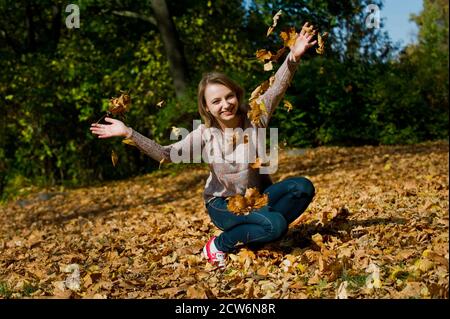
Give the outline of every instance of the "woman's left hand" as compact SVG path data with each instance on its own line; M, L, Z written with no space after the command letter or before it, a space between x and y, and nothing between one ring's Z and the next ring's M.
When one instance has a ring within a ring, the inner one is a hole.
M302 29L298 35L294 44L290 49L292 54L295 61L298 61L303 54L311 47L315 45L317 41L318 40L312 41L313 35L308 34L305 30L308 26L308 22L306 22L302 28Z

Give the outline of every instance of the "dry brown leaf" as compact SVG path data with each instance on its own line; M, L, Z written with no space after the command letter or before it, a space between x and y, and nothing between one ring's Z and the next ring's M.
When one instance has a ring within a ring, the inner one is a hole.
M110 99L110 105L108 110L111 114L116 115L122 115L122 116L129 110L131 103L131 97L127 94L121 94L119 97Z
M258 209L263 207L268 204L268 195L264 193L265 194L260 194L257 188L247 188L244 196L238 194L227 198L228 203L227 206L228 210L238 215L243 215L248 214L252 210Z
M237 194L237 195L227 198L228 202L227 207L229 211L234 213L237 214L241 214L247 210L247 202L244 196Z

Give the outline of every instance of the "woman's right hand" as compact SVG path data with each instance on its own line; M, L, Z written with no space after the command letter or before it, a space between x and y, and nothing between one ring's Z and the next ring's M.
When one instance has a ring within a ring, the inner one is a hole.
M98 135L99 138L108 138L116 136L121 136L125 137L130 135L132 129L128 127L121 121L107 117L106 116L105 121L112 124L95 124L97 123L91 124L90 129L92 133Z

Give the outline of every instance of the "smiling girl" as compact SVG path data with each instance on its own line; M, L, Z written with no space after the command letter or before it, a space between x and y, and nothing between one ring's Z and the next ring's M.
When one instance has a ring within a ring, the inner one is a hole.
M226 253L234 251L241 245L267 243L280 239L287 231L289 225L303 213L313 199L315 192L313 184L306 177L293 177L273 184L269 175L251 167L249 161L216 161L209 159L210 174L207 180L203 196L206 208L212 221L222 232L219 236L210 238L202 250L206 260L224 269L226 261ZM247 115L249 107L243 103L244 90L223 73L207 73L201 80L198 87L198 109L204 123L181 140L171 145L163 146L137 132L120 121L105 117L105 121L112 124L91 124L91 132L101 138L107 138L115 136L127 137L133 141L140 150L157 161L171 162L171 155L187 149L192 152L194 145L208 146L215 155L233 153L240 155L243 151L242 144L227 150L231 145L223 138L230 129L257 129ZM285 60L275 74L273 83L267 91L258 98L258 103L264 103L267 112L261 115L259 127L266 127L275 109L283 97L292 79L301 57L308 49L317 43L304 29L309 26L307 22L298 35ZM237 215L229 211L227 205L227 198L238 194L244 195L247 189L256 187L260 193L268 194L268 204L261 208L253 210L248 215Z

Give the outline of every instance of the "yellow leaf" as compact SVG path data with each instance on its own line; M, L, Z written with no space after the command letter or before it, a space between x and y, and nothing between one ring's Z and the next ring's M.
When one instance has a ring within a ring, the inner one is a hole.
M165 158L162 158L159 163L159 169L160 169L162 164L165 162Z
M325 51L325 42L328 37L328 32L326 32L322 35L318 34L318 48L316 50L317 53L323 55Z
M294 45L298 35L294 27L290 27L287 31L282 31L280 34L280 35L284 42L284 46L289 48L293 46Z
M286 100L284 100L283 103L284 103L284 107L288 110L288 112L292 110L293 108L292 104L288 101Z
M136 145L134 141L130 139L125 139L121 141L123 142L121 143L127 144L132 146L136 146Z
M114 167L115 167L118 161L118 156L114 150L112 150L111 155L111 159Z
M297 270L301 273L304 273L306 270L307 269L306 266L301 263L298 263L297 267L296 265Z
M156 104L159 108L163 107L165 105L165 101L163 100L162 100Z
M264 102L261 102L259 105L260 109L263 113L268 114L268 112Z

